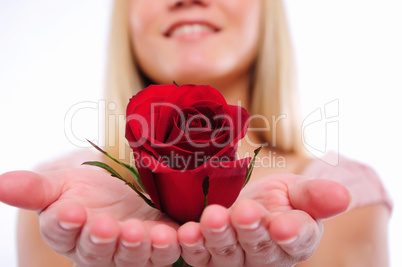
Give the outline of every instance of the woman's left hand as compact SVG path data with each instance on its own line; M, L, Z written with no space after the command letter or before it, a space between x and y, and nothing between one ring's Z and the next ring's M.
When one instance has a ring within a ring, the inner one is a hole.
M291 266L308 259L312 256L319 243L323 230L320 220L342 213L348 208L350 201L350 196L346 188L335 182L321 179L311 180L301 176L286 174L279 174L265 177L250 183L243 189L238 199L231 208L227 209L217 205L211 205L206 208L199 223L189 222L181 226L178 231L178 236L182 249L182 257L189 264L195 266Z

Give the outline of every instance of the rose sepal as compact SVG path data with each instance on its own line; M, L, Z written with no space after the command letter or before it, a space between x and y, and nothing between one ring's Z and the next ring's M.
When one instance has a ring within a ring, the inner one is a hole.
M137 193L137 195L143 199L150 207L157 209L154 203L148 198L132 183L128 181L119 174L118 172L108 165L102 162L96 161L88 161L81 164L83 165L87 165L99 167L105 170L111 174L111 176L123 181L133 190ZM120 161L114 158L109 154L105 151L103 150L92 142L88 140L87 140L91 145L115 162L129 170L130 173L133 177L139 186L146 192L145 188L142 184L141 179L137 170L136 167Z
M206 176L204 179L203 183L202 183L204 198L204 208L207 207L208 203L208 199L209 185L209 176Z
M112 177L115 177L119 179L120 180L124 181L126 185L127 185L135 191L138 195L140 197L151 207L156 209L156 208L152 201L149 199L136 188L135 185L129 182L125 179L116 171L111 167L104 163L96 161L90 161L88 162L84 162L83 165L87 165L96 166L101 168L107 171L111 174Z
M250 180L253 169L255 164L255 160L257 156L261 150L263 146L261 145L260 147L254 150L254 155L249 164L246 174L245 181L244 180L243 188L245 187Z
M136 182L141 188L146 194L147 192L147 191L143 185L141 178L137 169L134 165L131 165L120 161L116 159L109 154L98 146L89 140L87 139L88 142L96 149L115 162L121 166L126 168L130 173L132 175Z

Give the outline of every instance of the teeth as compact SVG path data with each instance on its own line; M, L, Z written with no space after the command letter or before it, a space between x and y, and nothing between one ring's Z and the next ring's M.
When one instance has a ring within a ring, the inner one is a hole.
M206 25L202 24L184 24L186 25L182 25L176 28L171 32L170 36L184 35L188 34L204 32L214 32L214 29Z

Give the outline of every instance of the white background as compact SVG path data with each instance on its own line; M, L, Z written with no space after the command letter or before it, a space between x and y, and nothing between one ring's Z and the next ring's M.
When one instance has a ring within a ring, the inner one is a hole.
M402 3L394 0L343 0L333 1L311 0L286 0L296 50L304 117L334 100L338 101L339 116L332 119L339 127L328 128L328 146L324 147L325 142L322 138L325 127L310 129L308 142L324 150L339 149L342 154L373 166L382 178L394 201L394 208L390 225L390 250L392 266L402 266L402 259L397 250L402 231L401 194L400 156L402 131L401 126L402 105L399 98L402 87L402 58L401 47ZM64 135L64 117L71 106L83 101L97 101L101 97L110 0L71 0L67 1L35 0L0 0L0 173L18 169L29 169L39 162L77 148ZM16 266L16 249L15 236L16 210L0 203L0 266ZM73 124L77 136L96 139L98 135L96 110L75 116Z

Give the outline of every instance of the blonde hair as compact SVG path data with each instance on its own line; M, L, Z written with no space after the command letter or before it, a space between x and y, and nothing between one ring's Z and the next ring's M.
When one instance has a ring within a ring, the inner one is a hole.
M261 34L258 58L255 63L250 90L250 115L257 114L264 116L268 121L252 120L250 127L267 128L267 121L269 129L260 135L261 141L266 142L273 147L285 152L303 154L303 149L300 132L298 99L296 89L293 50L284 7L281 0L262 0L262 11ZM105 97L107 102L116 104L116 109L108 111L105 122L106 138L106 147L108 152L122 160L127 159L130 151L124 137L125 125L122 121L128 101L132 96L143 88L146 84L135 63L131 45L128 18L128 0L115 0L112 13L106 79Z

